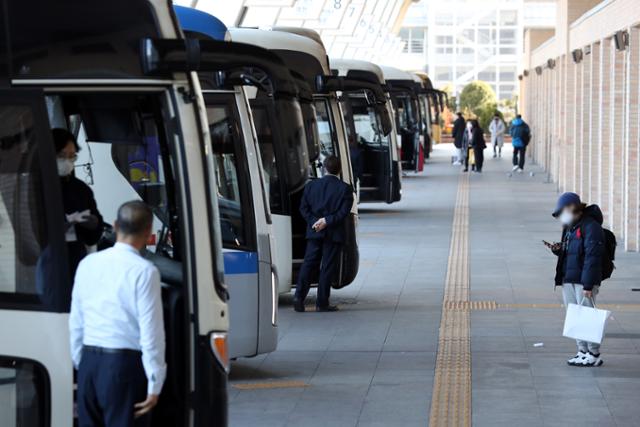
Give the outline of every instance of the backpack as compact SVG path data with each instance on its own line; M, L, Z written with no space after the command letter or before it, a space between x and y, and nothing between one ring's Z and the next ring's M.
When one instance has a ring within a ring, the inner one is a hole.
M530 129L528 125L524 124L524 126L522 138L524 145L526 146L530 143L531 139L531 133Z
M613 232L607 229L603 228L604 240L604 248L602 260L602 279L603 281L610 278L615 268L614 259L615 261L615 254L617 243L615 235Z

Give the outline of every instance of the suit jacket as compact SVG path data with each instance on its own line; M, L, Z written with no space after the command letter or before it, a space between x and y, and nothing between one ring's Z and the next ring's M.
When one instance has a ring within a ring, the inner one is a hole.
M353 203L353 193L351 187L336 176L331 175L327 175L321 178L313 180L308 183L305 188L300 206L300 211L307 224L306 239L320 239L329 238L333 241L339 243L344 242L346 238L345 221L351 210ZM312 229L312 225L321 218L325 218L327 226L324 230L317 232Z

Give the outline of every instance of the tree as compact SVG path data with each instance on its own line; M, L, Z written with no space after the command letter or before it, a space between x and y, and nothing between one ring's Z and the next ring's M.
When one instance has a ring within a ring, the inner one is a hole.
M479 81L473 81L465 86L459 96L460 108L464 111L471 112L478 120L481 127L486 130L491 120L497 109L496 95L490 85L485 82Z

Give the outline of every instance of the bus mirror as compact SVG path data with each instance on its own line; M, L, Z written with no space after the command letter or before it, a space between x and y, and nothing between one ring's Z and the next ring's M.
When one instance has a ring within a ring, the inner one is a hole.
M390 114L385 104L376 104L375 108L377 113L380 118L382 130L385 136L389 135L393 129L393 125L391 121Z

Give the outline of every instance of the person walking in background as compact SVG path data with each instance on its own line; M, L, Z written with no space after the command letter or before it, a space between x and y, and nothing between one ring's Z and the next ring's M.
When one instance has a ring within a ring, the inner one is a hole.
M560 196L552 215L562 223L562 237L560 242L556 243L543 242L558 258L556 267L555 286L561 286L563 290L564 305L573 304L594 307L603 277L603 259L605 251L605 233L602 227L603 217L601 210L597 205L587 205L581 202L580 197L575 193L567 192ZM599 366L603 364L600 349L600 344L577 340L578 353L566 362L572 366Z
M458 111L457 117L453 124L452 135L456 149L456 160L453 165L462 165L462 163L467 156L463 149L462 145L465 131L465 120L462 113Z
M166 376L165 341L159 270L140 255L152 232L153 215L151 209L140 200L124 203L119 209L115 226L118 241L113 247L87 256L79 264L75 278L69 322L72 361L78 370L77 400L79 427L127 427L150 426L150 412L157 403Z
M475 160L471 158L471 146L473 135L473 119L466 122L461 145L461 150L463 162L464 167L463 172L468 172L469 168L469 164L471 163L472 169L475 170Z
M313 277L316 277L319 269L319 278L316 305L316 311L324 312L329 311L338 311L337 307L329 304L331 285L337 274L342 246L346 238L345 221L351 210L354 201L352 188L341 180L339 176L341 168L340 161L335 155L330 155L324 161L324 166L327 173L324 177L309 182L305 187L300 207L300 212L307 223L305 256L299 275L294 298L294 310L298 312L305 312L304 302L308 293Z
M491 134L491 143L493 147L493 158L501 157L501 154L504 142L504 135L506 130L505 125L502 119L497 112L494 117L489 126L489 130Z
M478 120L474 119L470 121L472 123L470 136L471 134L470 145L471 149L473 150L475 162L475 169L474 169L476 173L481 173L482 171L484 160L484 151L486 148L486 143L484 137L484 131L480 126Z
M530 129L519 113L511 123L510 134L512 138L513 152L513 171L517 171L519 174L523 172L525 161L526 148L530 141L531 137Z

